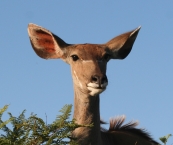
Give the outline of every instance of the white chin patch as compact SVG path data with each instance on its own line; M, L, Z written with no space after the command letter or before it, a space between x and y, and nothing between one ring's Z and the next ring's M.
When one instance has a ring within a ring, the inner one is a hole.
M89 93L91 96L95 96L101 93L105 90L108 83L105 83L101 85L101 89L98 84L93 83L89 83L87 86L87 89L91 92Z
M89 93L91 96L95 96L103 92L105 89L100 89L89 87L86 88L91 92Z

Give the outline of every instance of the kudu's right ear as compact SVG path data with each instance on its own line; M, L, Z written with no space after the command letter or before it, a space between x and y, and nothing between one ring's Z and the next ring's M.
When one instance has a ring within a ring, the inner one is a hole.
M112 60L113 59L124 59L130 52L137 36L139 31L141 27L140 27L136 28L136 29L129 32L127 32L118 36L114 38L108 42L106 44L107 47L111 53Z
M41 27L37 25L33 24L30 23L28 26L28 32L30 39L31 44L33 48L37 55L41 57L41 58L48 59L62 58L63 60L64 54L64 49L70 44L65 43L62 39L52 33L44 28Z

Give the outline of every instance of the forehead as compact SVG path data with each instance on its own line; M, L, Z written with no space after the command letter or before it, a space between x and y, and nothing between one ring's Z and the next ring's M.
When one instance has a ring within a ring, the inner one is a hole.
M80 58L85 59L90 59L94 57L94 58L98 58L103 56L105 53L105 47L103 45L93 44L80 44L78 45L74 45L74 46L70 48L70 55L78 55Z

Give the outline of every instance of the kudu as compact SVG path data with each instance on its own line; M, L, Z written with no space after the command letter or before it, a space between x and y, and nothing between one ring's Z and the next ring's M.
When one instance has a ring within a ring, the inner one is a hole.
M134 128L137 126L137 122L133 122L123 125L122 125L125 119L123 116L115 118L110 121L110 126L109 130L104 129L99 125L103 123L100 121L99 100L99 94L103 92L106 88L108 84L108 80L106 74L106 68L107 62L111 59L124 59L130 52L132 48L134 42L140 29L140 27L132 31L125 33L114 38L108 42L104 44L69 44L67 43L57 36L44 28L33 24L29 24L28 29L31 44L36 54L42 58L47 59L55 59L60 58L71 66L71 70L74 86L74 118L78 124L89 124L93 123L95 125L92 127L81 127L74 130L72 135L76 138L79 145L154 145L159 144L153 140L145 130Z

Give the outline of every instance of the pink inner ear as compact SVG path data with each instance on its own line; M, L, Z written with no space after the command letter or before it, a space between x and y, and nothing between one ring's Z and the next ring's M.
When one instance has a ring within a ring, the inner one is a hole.
M37 30L35 31L36 37L36 41L38 46L45 49L43 50L47 52L49 53L52 53L56 51L55 49L55 45L53 39L51 35L41 30Z

